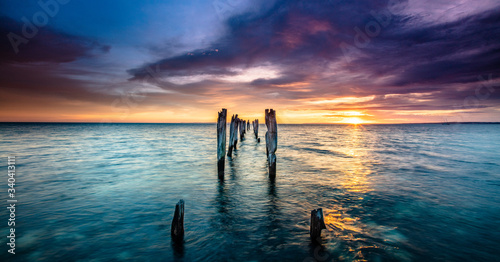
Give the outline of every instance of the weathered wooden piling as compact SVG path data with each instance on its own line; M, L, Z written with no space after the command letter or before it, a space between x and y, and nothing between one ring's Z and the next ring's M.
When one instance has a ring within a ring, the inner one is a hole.
M237 141L238 128L239 122L238 116L237 114L232 116L230 126L230 134L229 145L228 154L226 154L230 157L232 157L232 151L236 149Z
M184 201L181 199L176 205L171 227L171 236L173 241L176 242L180 242L183 240L184 234Z
M266 138L266 152L268 159L269 173L272 178L276 175L276 157L275 153L277 149L277 129L276 114L275 110L271 109L265 109L265 122L267 127Z
M227 117L227 109L223 109L218 113L217 132L217 150L218 166L218 170L219 174L224 172L225 161L226 147L226 129L227 123L226 125Z
M247 130L250 130L250 120L247 120Z
M253 124L253 128L256 140L257 138L258 140L258 130L259 124L258 119L256 119L251 123Z
M246 127L244 119L243 121L242 119L239 123L239 128L240 140L243 141L245 133Z
M321 231L322 229L326 229L326 226L324 222L324 218L322 208L321 208L316 209L311 211L310 232L310 237L313 242L319 242L321 235Z
M235 124L235 128L234 133L235 131L234 140L234 148L235 150L238 142L238 138L239 126L241 121L242 120L237 117L238 115L236 114Z

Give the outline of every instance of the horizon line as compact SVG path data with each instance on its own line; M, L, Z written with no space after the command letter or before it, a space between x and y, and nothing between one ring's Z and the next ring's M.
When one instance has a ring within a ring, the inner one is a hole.
M9 121L0 121L0 124L217 124L217 121L211 122L93 122L59 121L15 121L17 122ZM483 122L472 121L468 122L423 122L403 123L399 122L375 123L361 123L357 124L347 123L277 123L283 125L392 125L427 124L444 124L448 125L457 124L500 124L500 122L495 122L485 121ZM265 125L265 123L259 123L259 125Z

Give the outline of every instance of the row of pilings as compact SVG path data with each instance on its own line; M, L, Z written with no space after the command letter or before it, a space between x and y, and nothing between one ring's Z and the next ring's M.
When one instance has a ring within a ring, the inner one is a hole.
M276 111L272 109L265 109L265 122L267 127L266 138L266 155L268 160L269 172L269 176L273 178L276 176L276 165L277 135ZM239 118L237 113L231 117L229 136L229 145L227 155L230 159L234 150L236 150L238 141L238 133L240 141L244 141L246 132L252 126L254 130L255 139L260 143L260 139L258 136L258 129L259 123L258 119L253 120L251 126L249 120L243 120ZM218 171L219 177L222 177L224 173L226 145L227 109L223 109L218 113L217 128L217 151Z
M265 136L266 144L266 153L269 171L269 177L274 180L276 176L276 153L278 140L278 136L276 116L276 111L272 109L265 109L265 122L267 129ZM237 114L231 117L229 136L229 147L227 151L227 155L230 159L234 150L236 150L239 135L240 141L244 140L246 132L252 126L254 131L255 139L260 142L258 135L259 122L256 118L250 126L250 121L239 119ZM223 178L224 173L226 150L227 109L223 109L218 113L217 128L217 162L219 178ZM184 201L181 199L176 205L174 215L171 226L171 234L173 242L179 244L183 243L184 233ZM311 211L309 236L313 242L320 242L321 230L326 228L322 209L320 208Z
M276 153L278 141L278 136L276 116L276 111L272 109L265 109L265 122L267 129L265 136L266 146L266 153L269 171L269 177L274 180L276 176ZM223 178L225 162L226 138L226 128L227 110L223 108L218 114L217 134L218 170L219 178ZM231 121L229 135L230 133L228 157L232 157L232 152L236 149L238 140L238 131L239 129L240 140L243 140L247 130L250 130L250 121L243 120L239 119L237 114L232 116ZM321 230L326 228L324 221L323 212L321 208L311 211L310 228L310 237L315 242L319 242L321 234ZM255 138L259 142L258 132L259 122L257 118L252 122Z

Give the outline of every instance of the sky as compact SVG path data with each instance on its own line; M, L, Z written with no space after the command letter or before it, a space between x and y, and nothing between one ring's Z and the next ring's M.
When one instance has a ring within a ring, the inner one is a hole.
M156 123L215 122L220 108L228 108L228 115L239 114L240 118L263 121L265 108L276 109L278 123L342 123L346 124L460 122L500 122L500 3L496 0L389 0L337 0L305 1L255 0L109 1L46 0L32 1L0 0L0 122L152 122Z

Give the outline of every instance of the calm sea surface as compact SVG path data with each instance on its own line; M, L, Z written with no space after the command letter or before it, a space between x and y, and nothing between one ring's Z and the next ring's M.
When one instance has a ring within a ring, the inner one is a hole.
M259 127L262 143L257 143L251 129L231 160L226 159L226 170L224 180L218 180L216 166L216 125L202 124L0 124L0 160L3 206L0 218L3 239L0 252L0 261L194 261L316 261L500 261L500 125L473 124L457 125L420 124L416 125L278 125L277 180L272 181L268 178L264 139L265 125ZM8 155L16 156L16 186L18 202L16 212L16 255L7 254L7 160ZM172 245L170 237L170 225L175 205L180 198L185 200L185 242L181 245ZM323 207L327 229L322 232L322 245L310 244L309 231L310 210Z

